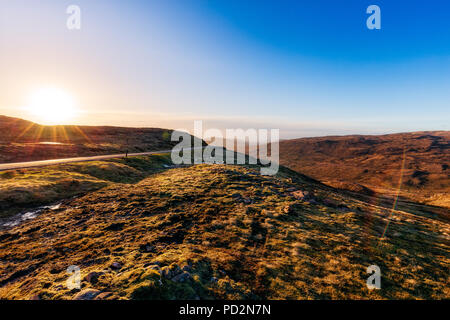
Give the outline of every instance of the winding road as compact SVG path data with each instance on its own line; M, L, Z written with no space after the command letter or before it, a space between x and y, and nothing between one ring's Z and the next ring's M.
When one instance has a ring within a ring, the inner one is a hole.
M74 162L82 162L89 161L102 160L116 158L122 158L127 155L125 153L121 154L103 155L95 156L77 157L71 158L45 160L25 162L12 163L8 163L0 164L0 171L26 168L37 167ZM128 153L128 157L138 156L169 153L173 150L163 150L159 151L155 151L138 153Z

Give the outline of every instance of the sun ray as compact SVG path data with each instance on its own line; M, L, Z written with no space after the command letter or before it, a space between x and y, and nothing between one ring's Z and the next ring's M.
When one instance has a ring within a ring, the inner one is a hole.
M79 132L82 136L82 137L86 139L86 142L91 143L92 143L92 141L82 130L82 129L75 125L76 126L71 127L73 128Z
M35 123L32 123L30 124L23 130L22 131L14 140L15 142L19 140L18 139L22 138L32 127L36 125Z
M34 140L35 142L39 142L41 136L44 129L44 127L43 126L39 126L39 128Z
M406 149L404 149L403 154L403 156L401 166L399 181L397 190L394 202L393 201L393 206L387 223L380 239L379 240L379 244L381 241L384 237L390 224L392 218L395 213L398 201L398 199L400 194L403 181L404 170L406 157Z
M56 126L52 126L52 142L58 142L57 139L57 137Z
M60 131L61 131L65 141L63 142L70 142L70 139L65 128L65 126L61 126L60 128L59 126Z

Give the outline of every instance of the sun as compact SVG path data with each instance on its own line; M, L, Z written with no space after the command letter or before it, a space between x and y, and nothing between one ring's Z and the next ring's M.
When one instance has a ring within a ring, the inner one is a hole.
M73 119L77 111L75 107L73 98L66 92L58 88L42 88L33 92L30 96L28 108L29 112L39 120L42 124L61 124L66 121Z

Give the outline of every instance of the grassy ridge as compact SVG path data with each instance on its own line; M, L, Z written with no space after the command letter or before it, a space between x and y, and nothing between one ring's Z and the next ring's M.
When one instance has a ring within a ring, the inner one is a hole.
M57 210L44 212L37 218L0 234L0 294L0 298L15 299L71 299L88 296L109 299L351 299L431 299L450 298L448 280L450 227L448 223L423 214L417 215L398 210L394 212L371 202L360 200L313 181L284 168L275 177L261 176L257 166L197 165L192 167L176 168L150 175L134 184L118 182L65 203ZM374 263L382 269L382 290L369 291L366 287L366 268ZM68 289L65 285L68 275L65 269L71 265L80 266L82 275L82 291ZM391 226L383 233L389 219Z
M391 196L396 194L399 184L400 175L402 175L401 196L416 202L450 208L450 172L449 168L450 150L450 131L434 131L428 132L401 133L375 136L364 135L305 138L280 141L281 164L319 180L327 184L337 188L367 193L374 192Z

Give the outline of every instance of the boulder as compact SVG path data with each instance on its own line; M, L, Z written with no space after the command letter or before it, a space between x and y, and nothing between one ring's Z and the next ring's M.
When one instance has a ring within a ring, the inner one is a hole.
M73 300L92 300L101 293L100 292L100 291L95 289L89 288L87 288L77 293L73 298Z
M122 266L119 262L114 262L109 266L113 269L115 270L119 270L123 267Z

